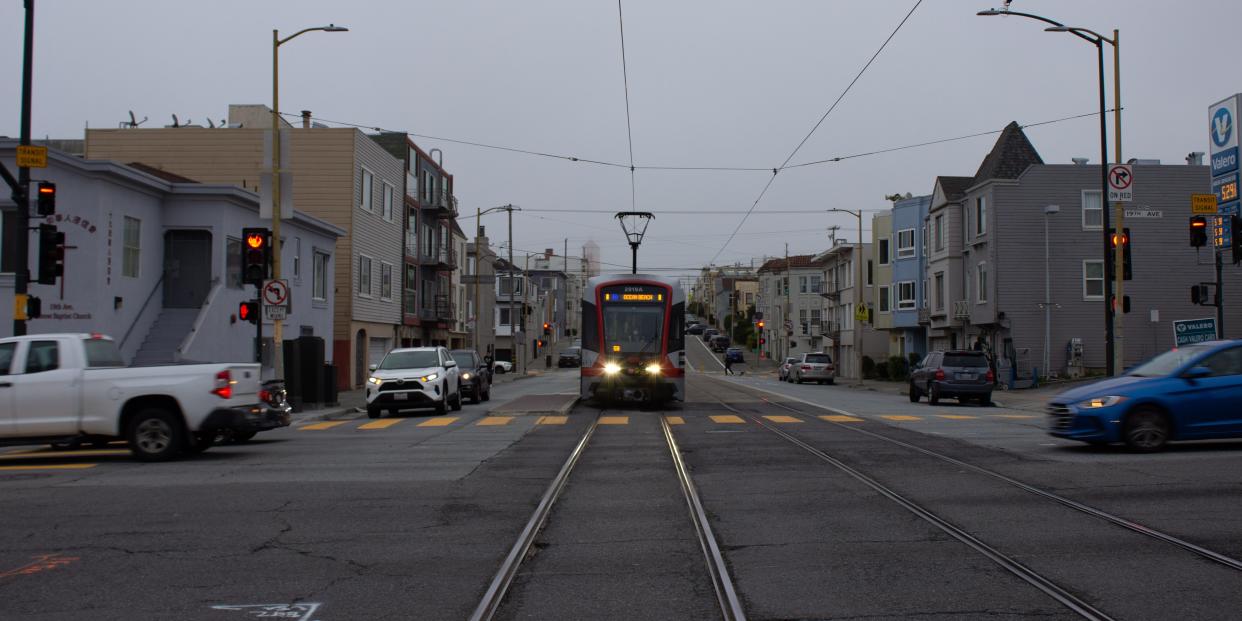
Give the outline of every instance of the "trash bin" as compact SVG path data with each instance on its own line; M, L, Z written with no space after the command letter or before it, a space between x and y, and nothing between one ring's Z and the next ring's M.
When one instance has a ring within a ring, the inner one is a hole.
M545 356L545 365L546 369L550 369L552 366L552 356L553 355L549 354Z

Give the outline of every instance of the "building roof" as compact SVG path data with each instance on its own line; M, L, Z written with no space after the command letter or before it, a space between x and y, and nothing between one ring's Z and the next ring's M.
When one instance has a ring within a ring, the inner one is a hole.
M130 162L127 166L172 183L199 183L199 181L139 162Z
M943 191L946 200L952 202L962 199L965 193L966 189L973 185L974 177L946 176L937 176L936 183Z
M973 179L971 186L991 179L1016 179L1031 165L1044 163L1042 159L1017 122L1011 122L1002 131L990 153L985 157Z
M787 269L822 267L823 262L814 260L815 255L793 255L786 258L784 257L769 259L759 268L758 272L774 272L783 271Z

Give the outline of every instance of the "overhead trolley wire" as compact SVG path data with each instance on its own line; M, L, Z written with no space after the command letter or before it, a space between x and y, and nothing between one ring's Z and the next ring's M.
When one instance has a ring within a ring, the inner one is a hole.
M625 46L624 26L622 10L622 0L617 1L620 38L620 47L623 75L625 98L626 123L631 183L631 210L636 210L636 184L633 152L632 127L628 86L628 72L626 59Z

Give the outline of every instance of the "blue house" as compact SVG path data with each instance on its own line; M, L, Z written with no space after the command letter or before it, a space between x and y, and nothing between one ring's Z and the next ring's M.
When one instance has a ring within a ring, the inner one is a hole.
M924 275L926 265L927 219L932 197L928 195L902 199L894 202L891 214L892 274L892 334L899 337L901 348L900 355L907 357L910 353L925 354L927 350L926 328L919 321L919 311L926 306L926 283Z

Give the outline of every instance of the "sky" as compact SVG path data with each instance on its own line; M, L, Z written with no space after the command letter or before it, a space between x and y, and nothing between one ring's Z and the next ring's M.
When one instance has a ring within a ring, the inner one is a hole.
M757 265L767 256L814 253L828 247L833 224L838 238L857 239L856 219L827 209L864 210L863 235L869 240L871 214L890 207L886 194L930 194L936 175L974 175L996 134L794 168L772 168L993 131L1012 121L1025 125L1098 112L1098 82L1095 46L1026 18L975 16L1003 0L621 0L562 0L354 0L215 0L209 3L143 0L36 0L33 136L81 139L85 127L117 127L132 111L149 126L225 119L229 103L271 103L271 34L333 23L350 28L348 33L310 33L281 46L281 110L310 110L317 119L421 134L420 147L441 149L460 202L463 229L473 229L475 209L514 203L514 255L551 248L577 255L588 239L599 244L605 271L628 268L630 253L614 212L636 210L654 213L639 254L639 270L689 274L708 263ZM1189 151L1207 151L1207 106L1242 89L1236 58L1242 6L1234 0L1015 0L1010 8L1105 33L1120 29L1123 155L1181 165ZM23 1L0 1L0 85L0 136L19 134ZM1068 163L1074 156L1100 162L1098 117L1088 116L1026 129L1046 163ZM494 245L506 237L503 211L482 218ZM443 138L557 155L548 157L449 142ZM726 167L752 170L628 170L635 167ZM1108 107L1113 107L1111 48L1107 48Z

